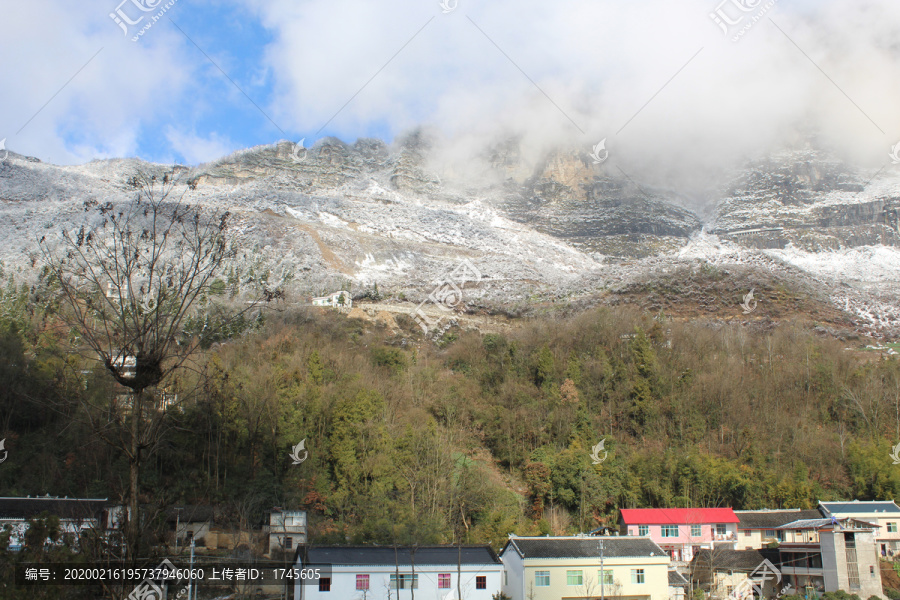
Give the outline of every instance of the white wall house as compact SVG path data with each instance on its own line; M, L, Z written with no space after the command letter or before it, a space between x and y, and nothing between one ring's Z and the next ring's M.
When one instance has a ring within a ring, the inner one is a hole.
M618 536L526 537L511 536L500 556L506 571L503 592L514 600L589 600L603 596L620 600L670 600L669 556L656 543L645 537ZM603 559L601 563L601 543Z
M458 600L458 583L464 600L490 600L502 588L503 566L495 551L486 546L431 546L412 549L408 547L322 547L306 547L298 550L296 565L299 569L306 565L331 565L329 576L304 585L297 583L294 598L300 600L407 600L415 596L416 600Z
M900 509L894 501L861 501L855 500L851 502L819 502L819 509L824 517L851 518L879 525L875 532L874 541L878 554L884 556L897 555L900 551Z
M269 553L278 552L292 552L297 548L305 544L307 539L307 512L302 510L287 510L276 508L269 512L268 526L264 528L269 538Z
M775 510L767 509L760 510L734 510L735 514L739 519L736 549L740 550L761 549L775 542L784 542L786 539L784 530L777 529L785 524L802 519L816 519L822 516L818 510L788 509Z
M350 292L341 290L322 297L316 297L312 298L312 306L325 306L337 308L340 307L344 307L348 308L352 307L352 297Z
M109 503L107 499L83 499L51 497L49 495L42 497L0 497L0 530L8 526L11 530L9 550L22 550L25 533L28 529L28 520L38 517L44 513L57 516L59 520L61 534L71 537L76 543L85 530L106 530L110 524L109 513Z

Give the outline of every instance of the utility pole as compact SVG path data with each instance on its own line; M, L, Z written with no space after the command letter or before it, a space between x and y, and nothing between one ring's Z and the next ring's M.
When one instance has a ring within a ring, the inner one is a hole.
M602 537L599 541L600 567L601 567L600 572L601 600L605 600L605 589L604 585L605 581L604 560L604 553L603 542Z
M193 535L191 539L191 543L190 566L190 573L193 573L194 554L195 544ZM193 584L193 578L189 576L188 581L188 600L192 600Z
M180 522L180 511L183 509L180 507L175 507L176 515L176 519L175 542L175 553L178 554L178 533Z

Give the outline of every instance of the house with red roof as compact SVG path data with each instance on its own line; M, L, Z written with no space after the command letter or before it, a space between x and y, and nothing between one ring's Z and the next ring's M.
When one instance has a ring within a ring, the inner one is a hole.
M738 525L740 521L731 508L659 508L657 509L620 509L620 535L644 536L648 537L668 553L672 560L678 562L690 562L700 549L727 548L735 549Z

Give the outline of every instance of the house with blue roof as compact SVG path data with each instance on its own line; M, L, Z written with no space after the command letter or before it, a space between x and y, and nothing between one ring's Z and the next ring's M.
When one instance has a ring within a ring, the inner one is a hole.
M889 558L900 554L900 531L898 527L900 523L900 507L893 501L863 501L855 500L851 502L819 502L818 508L824 517L834 517L838 519L851 518L875 524L879 527L875 532L875 542L877 551L881 556Z

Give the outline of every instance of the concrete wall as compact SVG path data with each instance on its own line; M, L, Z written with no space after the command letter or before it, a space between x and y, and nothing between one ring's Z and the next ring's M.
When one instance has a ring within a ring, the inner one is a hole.
M525 559L523 569L516 564L517 557L505 561L512 567L506 593L516 600L547 600L599 598L601 591L599 576L600 567L598 558L582 559ZM604 584L604 596L636 600L669 600L668 575L669 560L667 556L653 557L608 559L604 561L604 570L612 571L614 585ZM536 575L537 571L549 571L550 577L550 586L536 586ZM569 585L567 571L582 571L582 585ZM644 583L632 583L632 569L644 569ZM521 582L513 586L514 578Z
M851 594L856 593L864 600L873 595L884 598L878 558L873 534L869 531L857 530L849 533L854 533L860 587L851 587L846 554L847 547L844 531L821 531L820 538L826 591L843 590Z
M392 600L409 600L414 592L409 589L389 590L390 576L395 573L395 566L373 566L333 567L331 575L331 592L319 591L319 586L315 583L295 586L295 599L303 600L387 600L389 592ZM418 586L414 591L416 600L442 600L446 598L456 598L457 582L457 564L438 566L430 565L416 566L415 573L418 577ZM488 600L502 588L503 565L463 565L461 581L463 597L467 600ZM369 590L365 592L356 589L356 574L369 574ZM450 574L450 589L438 589L438 574ZM486 576L486 589L476 589L476 576ZM400 565L399 574L411 574L413 569L408 565ZM298 569L303 567L298 564Z

